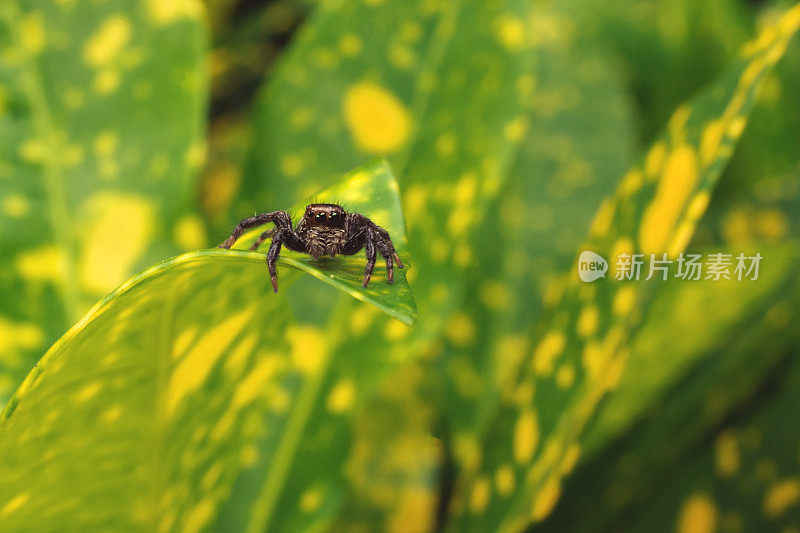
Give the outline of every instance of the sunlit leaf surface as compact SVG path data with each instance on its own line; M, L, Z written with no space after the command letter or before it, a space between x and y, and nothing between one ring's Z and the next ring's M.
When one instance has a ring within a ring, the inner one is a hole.
M406 274L411 266L411 260L408 255L408 244L397 182L388 164L382 160L378 160L349 173L338 182L288 210L294 216L293 223L297 223L308 203L336 203L341 205L349 212L362 214L389 232L396 250L404 264L404 268L394 267L394 283L387 284L383 258L379 254L371 280L366 288L361 287L366 263L363 252L355 256L340 256L315 260L308 255L282 249L279 262L303 271L334 286L356 298L373 305L410 326L416 319L417 313L415 303L406 279ZM234 244L233 249L249 249L251 245L262 232L273 227L269 225L249 230ZM269 248L270 240L266 239L258 249L265 253ZM264 210L285 210L278 207Z
M189 212L193 175L203 160L202 130L206 96L203 57L205 33L197 0L176 2L136 1L95 2L85 1L55 2L7 0L0 4L0 273L0 405L48 347L104 295L141 268L177 252L206 245L200 220Z
M281 264L284 291L274 294L266 276L263 253L217 249L190 253L169 260L135 276L103 300L41 359L0 418L0 510L6 527L47 529L60 522L82 527L196 530L213 523L223 505L237 506L236 517L222 516L223 524L261 531L279 497L299 499L301 509L318 505L323 497L342 498L343 493L325 495L312 477L301 493L285 492L283 482L292 459L308 438L307 431L335 431L349 419L360 380L371 381L369 373L356 377L333 376L330 369L348 367L375 369L388 363L365 364L364 359L382 356L364 351L359 360L336 362L333 349L345 338L343 329L316 325L318 310L289 305L284 295L299 278L290 265L376 306L410 324L416 311L405 278L400 274L388 289L361 290L362 265L355 272L333 260L321 270L317 263L286 258ZM352 173L320 196L337 199L376 219L394 234L401 256L406 251L404 225L395 181L386 163L378 162ZM244 507L233 491L235 482L245 483L257 475ZM330 302L337 291L313 279L323 299ZM323 307L322 316L335 325L339 316L335 308ZM323 384L337 377L330 391L320 398ZM319 398L324 407L319 414L310 410ZM371 286L384 284L377 275ZM307 424L313 413L316 425ZM322 463L326 471L336 466Z

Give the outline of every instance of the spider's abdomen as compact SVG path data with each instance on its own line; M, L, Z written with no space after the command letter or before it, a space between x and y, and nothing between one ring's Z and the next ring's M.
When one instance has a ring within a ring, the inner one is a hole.
M305 235L306 244L309 254L318 259L326 254L333 258L337 254L341 253L342 247L345 241L345 232L343 229L315 226L308 229Z

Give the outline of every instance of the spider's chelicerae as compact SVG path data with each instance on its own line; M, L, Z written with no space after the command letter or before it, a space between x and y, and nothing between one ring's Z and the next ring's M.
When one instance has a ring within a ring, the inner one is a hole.
M284 211L267 212L242 220L236 227L228 239L218 247L229 249L244 232L251 228L272 222L275 227L262 233L249 249L254 251L267 238L273 239L267 255L267 263L274 291L277 292L277 275L275 263L282 245L293 251L307 253L317 260L326 254L333 258L336 254L347 255L354 255L364 247L367 263L362 285L366 288L370 280L376 260L376 252L380 253L386 261L387 279L389 283L393 283L393 267L395 262L400 269L404 267L396 252L388 232L364 216L357 213L347 213L340 205L327 203L316 203L307 205L303 216L297 225L293 227L290 215Z

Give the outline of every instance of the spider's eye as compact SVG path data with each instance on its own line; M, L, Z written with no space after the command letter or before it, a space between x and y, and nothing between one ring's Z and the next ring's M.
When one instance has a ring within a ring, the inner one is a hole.
M326 214L324 213L317 213L315 217L316 221L319 222L324 222L326 219Z
M332 213L330 216L331 223L332 222L337 222L339 217L339 214L337 213Z

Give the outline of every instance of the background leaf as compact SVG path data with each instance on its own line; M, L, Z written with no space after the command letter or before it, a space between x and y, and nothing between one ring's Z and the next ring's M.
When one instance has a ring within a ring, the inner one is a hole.
M129 1L100 4L93 2L20 2L12 0L0 6L0 184L0 339L0 373L10 377L0 381L0 405L50 344L85 313L94 302L139 269L182 248L202 247L205 240L201 222L189 212L193 174L203 161L203 132L206 90L204 63L205 30L199 19L200 6L193 0L165 4L151 1Z
M486 441L485 459L457 495L455 508L463 517L459 525L480 528L518 529L547 516L559 497L562 476L571 470L579 452L577 441L588 418L626 360L625 342L637 321L652 284L604 283L583 286L573 277L540 331L539 342L507 402L502 407L500 417ZM681 106L670 121L665 136L652 146L641 167L631 170L623 180L615 198L603 204L594 222L587 248L610 258L612 266L618 254L638 250L645 253L666 252L673 258L683 250L708 202L709 193L743 128L762 74L780 58L800 22L800 7L794 7L745 50L742 57L719 82L687 106ZM494 497L488 484L502 465L513 465L512 476L526 483L508 498ZM562 391L554 382L551 367L542 363L554 361L572 364L577 377L574 386ZM467 506L477 490L482 506ZM587 319L594 327L580 325ZM592 314L591 320L579 315Z

